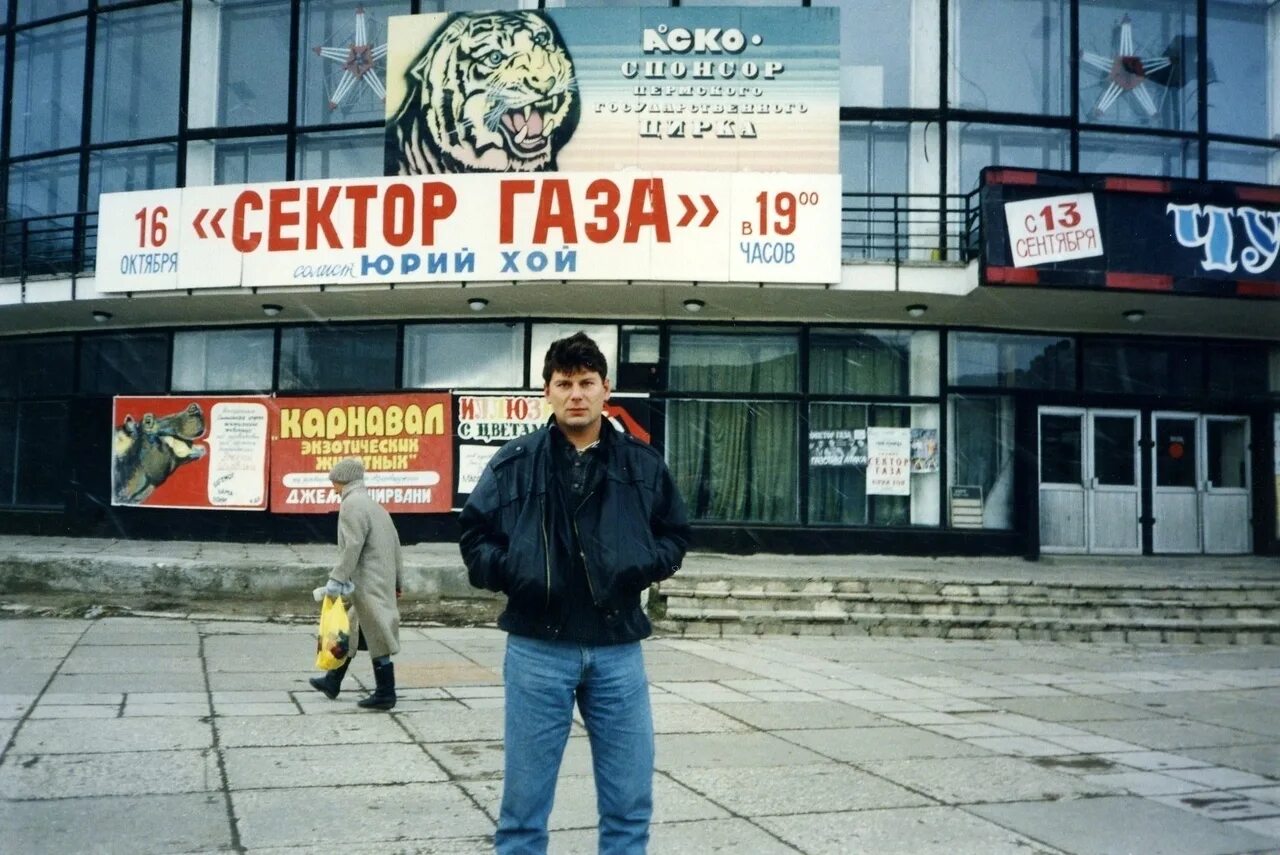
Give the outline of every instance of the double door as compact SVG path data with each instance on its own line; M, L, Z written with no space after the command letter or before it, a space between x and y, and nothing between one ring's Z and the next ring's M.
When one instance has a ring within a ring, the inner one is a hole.
M1140 554L1142 550L1141 523L1141 482L1140 415L1139 411L1052 407L1039 408L1039 519L1041 552L1052 553Z
M1245 417L1181 412L1153 412L1152 417L1152 443L1151 454L1152 482L1153 552L1160 553L1244 554L1252 550L1250 443L1250 425Z

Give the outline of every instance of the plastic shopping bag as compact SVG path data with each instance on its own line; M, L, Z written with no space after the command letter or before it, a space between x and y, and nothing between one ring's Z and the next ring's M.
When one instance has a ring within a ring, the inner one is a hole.
M335 598L326 596L322 605L317 640L316 668L323 670L332 670L341 666L351 653L350 634L350 627L345 604L340 596Z

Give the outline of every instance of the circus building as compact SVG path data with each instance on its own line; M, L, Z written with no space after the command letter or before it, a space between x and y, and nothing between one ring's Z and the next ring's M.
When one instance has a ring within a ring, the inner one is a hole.
M662 451L690 508L699 548L733 551L935 554L1280 554L1280 6L1261 0L835 0L803 2L561 2L17 0L0 7L0 105L0 530L25 533L244 541L330 541L337 501L324 474L337 458L357 454L407 542L454 539L457 513L495 449L546 422L541 358L551 340L584 329L610 358L609 422Z

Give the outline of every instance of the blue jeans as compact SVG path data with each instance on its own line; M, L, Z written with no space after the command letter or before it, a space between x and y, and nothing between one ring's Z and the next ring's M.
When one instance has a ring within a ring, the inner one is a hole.
M599 852L603 855L645 855L652 812L654 737L647 681L640 643L594 646L508 635L504 668L505 698L505 766L502 804L495 839L495 851L500 855L541 855L548 850L547 822L552 809L557 778L571 726L575 697L589 734L599 814Z

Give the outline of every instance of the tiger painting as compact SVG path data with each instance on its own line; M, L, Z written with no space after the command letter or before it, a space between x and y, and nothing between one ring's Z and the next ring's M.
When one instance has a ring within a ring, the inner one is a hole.
M555 170L557 153L570 139L579 121L580 106L573 62L561 36L549 17L530 11L454 14L436 31L406 74L407 94L387 126L387 168L401 175L477 172L527 172Z

